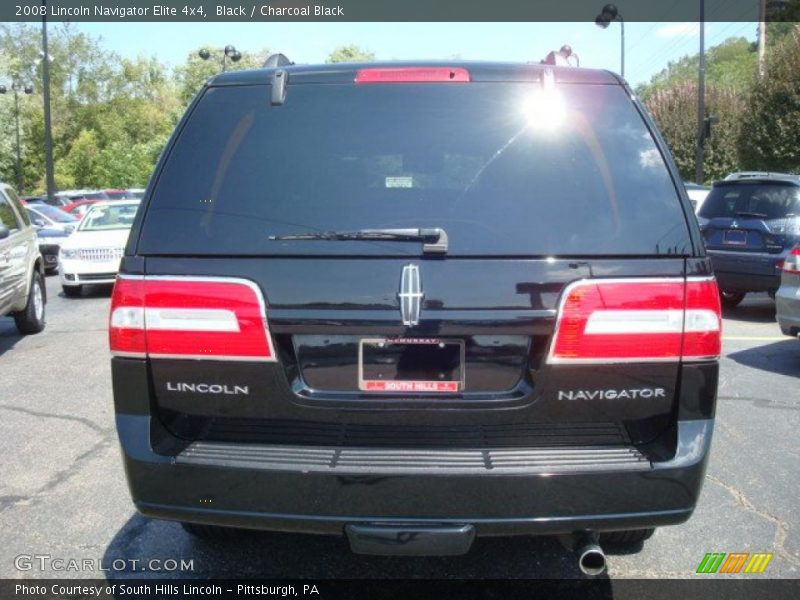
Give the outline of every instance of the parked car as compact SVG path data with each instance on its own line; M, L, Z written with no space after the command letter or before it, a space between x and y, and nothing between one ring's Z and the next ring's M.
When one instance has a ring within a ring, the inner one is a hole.
M713 185L709 195L698 212L698 216L706 247L713 262L724 305L737 306L748 292L768 292L773 296L780 284L782 266L790 249L800 241L800 177L786 174L758 174L746 173L741 176L733 174Z
M782 333L796 338L800 332L800 246L795 246L788 254L782 267L781 284L776 294L776 317Z
M703 186L692 182L684 182L684 186L690 201L696 213L702 205L702 204L709 193L711 188L707 186Z
M76 200L62 209L79 220L80 220L92 205L102 201L95 199L82 199L80 200Z
M136 198L140 199L144 196L145 190L144 188L129 188L127 191L128 195L132 198Z
M56 194L51 198L44 196L41 198L41 202L62 209L74 201L68 196L60 194Z
M67 190L56 193L52 200L44 200L48 203L66 210L67 207L79 201L92 200L92 201L107 200L108 198L105 192L97 190Z
M44 261L46 275L54 273L58 270L58 260L61 244L69 237L70 233L58 228L44 227L40 227L36 230L39 248Z
M62 244L59 256L59 276L64 294L69 297L81 296L83 285L92 284L114 283L123 251L140 201L115 201L113 202L99 202L91 206L73 234Z
M13 316L18 331L23 334L33 334L41 332L45 326L46 289L44 283L44 263L37 244L36 233L13 188L0 181L0 316Z
M692 209L670 155L643 107L618 77L605 71L506 63L379 64L292 66L219 74L200 93L156 166L153 187L135 222L112 297L110 327L116 420L130 490L138 511L153 517L182 521L192 534L215 537L227 527L346 534L354 552L385 554L457 554L467 552L476 534L578 534L579 564L586 573L602 572L605 560L597 541L642 542L659 526L685 522L697 504L711 439L720 348L720 297Z
M76 217L52 205L42 203L26 204L25 209L28 214L30 220L35 227L46 227L52 229L59 229L69 233L73 231L79 221Z

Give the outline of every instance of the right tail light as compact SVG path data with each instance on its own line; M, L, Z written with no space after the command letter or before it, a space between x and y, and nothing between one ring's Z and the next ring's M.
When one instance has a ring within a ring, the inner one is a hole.
M721 350L721 312L718 288L714 277L691 277L686 279L672 278L590 279L571 283L565 290L560 304L556 328L548 358L549 363L601 363L708 360L718 358Z

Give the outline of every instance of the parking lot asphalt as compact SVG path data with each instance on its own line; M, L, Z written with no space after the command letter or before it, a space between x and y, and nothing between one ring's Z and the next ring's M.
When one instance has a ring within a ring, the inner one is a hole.
M147 519L135 513L127 491L114 426L106 325L110 288L91 288L79 299L64 298L56 277L48 277L48 324L43 334L23 338L17 335L12 319L0 317L0 457L0 578L136 576L311 578L581 578L574 556L551 537L481 538L464 557L430 558L388 558L352 556L344 538L253 533L227 544L195 541L176 524ZM752 295L737 309L725 311L723 353L717 419L706 483L695 515L684 525L660 529L640 550L610 551L608 577L691 577L706 552L770 552L775 554L763 577L797 578L800 571L800 516L797 495L800 479L800 340L782 336L774 319L774 303L765 295ZM17 570L14 558L21 555L48 555L53 558L91 559L106 571L57 571L34 564L30 570ZM152 559L193 560L193 570L162 573L139 570Z

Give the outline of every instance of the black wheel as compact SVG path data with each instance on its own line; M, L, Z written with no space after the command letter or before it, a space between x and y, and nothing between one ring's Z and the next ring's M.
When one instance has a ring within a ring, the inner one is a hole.
M721 291L720 294L722 304L727 307L732 308L737 306L741 303L744 298L746 294L745 292L731 292Z
M181 522L181 525L186 532L197 538L209 541L227 541L236 539L240 537L243 530L239 529L209 525L184 522Z
M62 285L62 289L65 296L71 298L81 297L82 293L83 286L77 285L79 286L68 286Z
M616 545L631 545L641 543L650 538L656 532L653 527L648 529L627 530L606 532L600 533L600 540L601 544Z
M45 298L44 283L42 275L36 270L32 278L31 284L26 306L23 310L14 314L15 324L20 333L26 335L40 333L45 327Z

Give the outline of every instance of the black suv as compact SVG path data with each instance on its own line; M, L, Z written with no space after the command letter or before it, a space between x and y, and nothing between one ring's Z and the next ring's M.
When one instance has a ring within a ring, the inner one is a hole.
M700 494L713 426L720 346L719 295L691 207L666 146L628 86L609 72L514 63L288 66L221 74L208 83L191 105L160 159L136 219L113 294L110 337L117 422L131 494L142 514L185 522L191 532L216 536L224 527L347 534L354 552L386 554L455 554L467 551L475 535L584 533L584 540L645 540L655 527L688 520ZM581 563L588 573L603 568L599 547L588 546Z
M737 306L748 292L768 292L773 298L781 282L782 267L791 249L800 242L800 176L778 173L741 172L729 175L726 179L715 183L698 213L698 219L722 294L722 302L728 306Z

